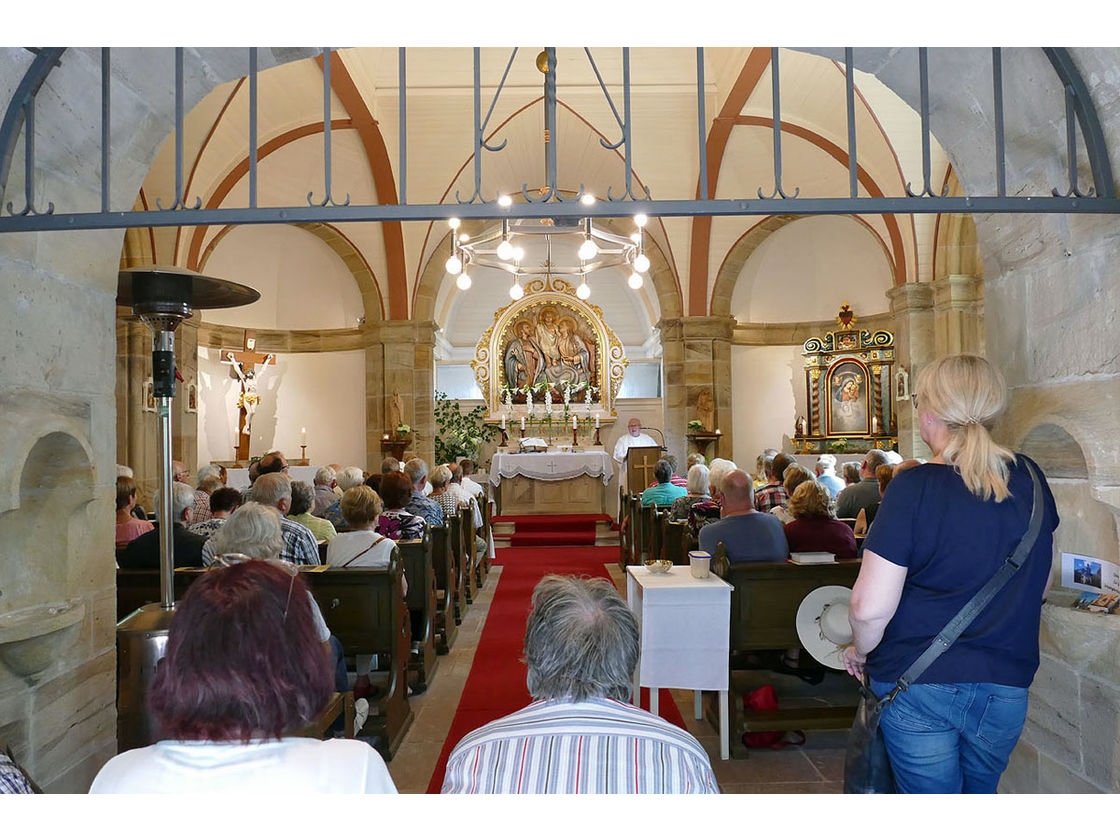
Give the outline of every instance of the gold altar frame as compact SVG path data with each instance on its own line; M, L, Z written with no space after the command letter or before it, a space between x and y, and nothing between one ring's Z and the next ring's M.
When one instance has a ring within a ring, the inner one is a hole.
M547 304L559 305L576 317L595 339L597 381L592 380L595 393L591 405L593 411L601 412L607 417L616 417L615 402L628 363L621 342L604 320L601 309L580 299L571 285L559 277L536 277L524 284L525 296L495 312L494 323L481 336L470 364L486 401L490 421L499 417L503 409L504 372L503 367L503 351L508 345L514 326L528 310ZM558 405L562 395L553 392L553 401ZM582 399L573 398L572 405L584 404ZM538 406L543 395L536 398Z

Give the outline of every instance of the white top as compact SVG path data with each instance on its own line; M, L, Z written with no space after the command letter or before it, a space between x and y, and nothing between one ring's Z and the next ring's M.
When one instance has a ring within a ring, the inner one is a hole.
M382 757L362 740L288 738L277 741L230 743L162 741L150 746L128 751L111 759L96 776L89 793L161 794L250 793L397 793Z
M621 464L624 463L629 448L633 447L660 446L660 444L650 436L644 433L639 433L636 437L627 432L616 443L613 456L615 461Z
M461 480L461 485L473 498L485 492L483 487L469 477L463 477Z
M328 544L327 564L332 567L361 568L388 568L392 551L396 544L393 540L382 536L372 531L361 530L340 533ZM402 572L402 593L407 595L407 581Z

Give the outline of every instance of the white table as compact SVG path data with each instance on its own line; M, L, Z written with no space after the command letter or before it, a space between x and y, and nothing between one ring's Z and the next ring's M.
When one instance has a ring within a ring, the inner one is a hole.
M701 690L719 691L720 759L729 759L728 700L729 674L729 634L731 585L714 575L701 579L692 577L689 565L674 566L665 574L657 574L640 565L627 566L627 602L638 618L640 633L640 658L634 682L634 703L639 703L641 685L650 688L650 712L658 714L658 692L661 687L695 690L694 717L702 719Z
M521 476L544 481L561 481L585 475L601 479L603 485L609 485L613 474L613 462L605 451L600 449L576 452L553 451L538 453L496 453L492 456L489 472L489 482L497 488L502 480Z
M538 453L494 453L489 468L489 479L500 513L504 515L543 514L606 513L606 487L610 484L614 471L613 461L601 448L575 452L553 451Z
M243 490L249 486L248 468L227 468L227 485L236 489ZM315 473L320 467L312 466L289 466L288 474L291 481L303 481L309 484L313 485Z

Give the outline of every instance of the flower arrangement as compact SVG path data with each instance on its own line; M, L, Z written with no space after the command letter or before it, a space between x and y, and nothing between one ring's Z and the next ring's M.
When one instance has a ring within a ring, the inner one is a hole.
M687 426L688 430L693 433L701 431L704 425L698 419L694 419L687 422Z
M395 433L396 437L398 440L406 438L412 432L412 428L409 424L401 423L396 426Z

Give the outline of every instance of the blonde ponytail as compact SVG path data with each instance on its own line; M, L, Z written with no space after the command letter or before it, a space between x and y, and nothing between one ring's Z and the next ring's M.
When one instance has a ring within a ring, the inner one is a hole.
M956 355L942 358L925 367L918 376L917 391L922 408L942 420L948 429L949 439L940 455L943 460L956 468L970 492L984 500L993 499L999 503L1008 497L1009 462L1015 457L1011 451L995 443L990 434L990 428L1006 406L1006 385L1000 372L983 357L968 355Z

